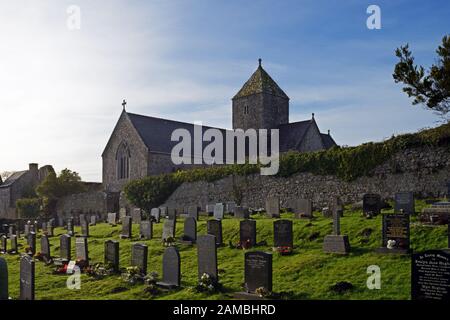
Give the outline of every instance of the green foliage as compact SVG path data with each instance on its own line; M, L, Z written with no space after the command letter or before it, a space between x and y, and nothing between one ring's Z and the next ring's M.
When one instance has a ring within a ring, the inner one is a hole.
M18 199L16 202L16 207L21 218L37 218L40 212L40 208L42 204L41 199L37 198L21 198L23 199Z
M424 67L415 65L413 56L409 48L408 44L396 49L396 55L400 61L396 64L393 76L395 82L405 84L403 91L410 97L414 97L413 104L423 104L428 108L435 111L443 117L450 111L450 36L444 36L442 40L442 44L436 51L438 58L437 63L432 65L428 73L426 74Z
M81 179L77 172L74 172L68 169L64 169L57 177L55 172L50 172L48 176L44 180L36 189L37 194L42 198L55 199L59 199L65 196L72 194L80 193L85 191L85 187L81 181Z

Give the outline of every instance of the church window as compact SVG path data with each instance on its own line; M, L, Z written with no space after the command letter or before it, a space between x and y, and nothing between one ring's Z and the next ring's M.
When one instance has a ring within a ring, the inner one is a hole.
M116 158L117 162L117 173L118 179L127 179L129 178L130 166L130 152L127 144L122 142L118 149Z
M245 105L244 108L244 114L248 114L249 112L248 105Z

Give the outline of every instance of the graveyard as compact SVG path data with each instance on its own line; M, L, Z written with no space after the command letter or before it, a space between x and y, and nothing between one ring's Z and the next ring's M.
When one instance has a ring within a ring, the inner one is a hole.
M362 215L362 209L354 209L350 206L345 206L343 215L340 219L340 233L348 237L351 247L347 255L327 253L323 250L324 238L333 233L333 219L323 216L322 212L315 211L312 218L296 218L293 213L281 211L280 218L292 221L293 251L286 255L274 251L274 222L280 219L269 217L263 213L252 214L249 220L243 220L225 214L222 220L222 245L217 247L217 263L219 288L209 291L201 291L196 288L199 282L197 252L201 236L207 234L207 221L214 218L201 214L196 222L197 238L186 241L183 230L185 218L177 216L175 242L169 243L179 251L181 270L181 286L157 290L146 290L147 284L126 282L120 272L97 278L83 271L79 289L69 289L66 285L68 274L55 274L55 266L35 258L35 300L91 300L104 299L108 300L191 299L197 300L212 299L234 299L236 292L243 291L244 275L244 255L256 251L271 253L273 262L272 271L272 285L273 299L289 299L374 300L383 299L400 300L411 299L411 256L407 254L384 254L376 251L382 244L382 214L369 219ZM118 263L122 273L130 266L132 245L138 242L147 246L147 274L158 273L157 280L161 282L163 270L163 254L167 247L162 243L163 226L167 219L163 218L158 224L154 222L151 239L139 239L139 224L131 223L131 237L123 233L129 229L121 224L113 225L100 221L89 227L87 240L90 266L104 262L106 240L116 240L119 246ZM410 222L410 247L413 252L421 252L426 250L448 248L447 225L425 225L418 222L417 215L412 215ZM13 299L19 299L20 281L20 254L0 254L6 260L8 267L9 296ZM240 225L243 221L252 221L256 226L256 245L246 249L235 247L240 240ZM379 265L381 272L381 290L369 290L366 283L368 277L367 268L372 265ZM56 227L49 239L51 256L58 257L60 250L60 236L67 233L66 228ZM415 200L416 213L429 206L425 200ZM35 256L40 254L42 230L37 233ZM26 241L22 237L18 242L18 253L25 253ZM77 224L73 230L76 236L87 233ZM383 214L394 213L394 203L390 201L391 208L381 210ZM71 245L71 256L75 257L75 238Z

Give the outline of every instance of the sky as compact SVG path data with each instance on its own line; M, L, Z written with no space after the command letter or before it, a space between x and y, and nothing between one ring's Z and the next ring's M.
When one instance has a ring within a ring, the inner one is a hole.
M339 145L356 145L369 141L380 141L393 135L438 125L440 118L428 110L411 105L411 101L393 81L392 74L396 60L394 49L408 42L418 63L428 67L436 60L435 51L443 36L450 33L450 1L362 0L330 1L221 0L89 1L73 0L0 0L0 172L27 169L28 163L51 164L58 172L66 167L79 173L83 180L101 182L102 163L101 154L122 110L122 100L127 99L127 111L136 113L188 122L200 121L206 125L231 128L231 99L255 70L261 57L263 66L290 98L290 122L309 119L313 112L322 132L329 130ZM381 29L367 29L368 5L378 5L381 11Z

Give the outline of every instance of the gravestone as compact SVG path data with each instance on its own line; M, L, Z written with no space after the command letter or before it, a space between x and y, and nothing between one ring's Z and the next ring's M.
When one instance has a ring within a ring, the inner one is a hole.
M246 248L250 248L256 245L256 221L254 220L241 220L240 223L240 243L242 247Z
M30 224L28 223L27 222L24 226L24 237L27 238L30 232Z
M312 218L312 201L309 199L300 199L294 198L296 199L291 199L291 206L294 214L296 218Z
M153 221L151 220L142 220L140 224L140 238L143 239L148 240L152 239L153 229Z
M344 254L348 254L350 250L350 245L349 240L347 235L340 235L340 214L336 207L333 211L333 235L327 235L324 240L323 247L324 252L329 253Z
M208 216L209 216L213 215L215 206L215 204L207 204L206 207L206 212Z
M104 251L104 261L105 265L110 265L114 272L118 272L119 270L119 242L114 240L107 240L106 242L105 240Z
M363 197L363 214L367 217L372 217L380 214L381 210L381 196L378 194L365 194Z
M164 224L163 228L162 239L164 241L168 239L169 238L175 238L176 226L176 216L175 219L167 219Z
M45 261L47 261L51 259L50 246L49 240L47 235L42 235L41 238L41 254L42 254Z
M74 236L75 232L74 231L74 223L73 218L69 218L67 222L67 232L70 236Z
M277 248L293 248L293 225L291 220L276 220L278 221L274 221L273 225L274 229L274 247Z
M17 235L12 235L10 238L11 248L10 253L18 253L18 243L17 239L18 239Z
M86 218L85 214L80 214L79 217L79 225L81 226L83 223L87 222L86 219Z
M420 253L412 254L411 281L411 296L412 300L421 300L450 301L450 255L448 252L437 250L431 250Z
M0 300L7 300L9 299L8 282L8 271L7 264L5 259L0 257Z
M213 219L214 220L208 220L207 223L207 234L212 235L215 237L217 246L221 246L223 244L222 229L222 224L221 220L217 220Z
M17 234L16 233L16 225L12 224L10 224L8 230L8 236L11 237L11 235Z
M266 200L265 211L266 209L266 214L268 217L275 218L279 218L280 216L280 201L278 197L268 197Z
M0 238L1 242L0 253L5 254L7 253L7 237L6 235L2 235Z
M87 219L82 219L81 221L80 219L81 231L81 236L85 237L89 237L89 223L85 220Z
M234 217L238 219L249 219L249 212L248 208L240 206L236 206L234 210Z
M218 277L217 254L216 240L215 236L209 234L207 235L199 235L197 242L197 248L198 270L198 279L200 280L203 274L208 274L213 282L218 282Z
M30 256L26 255L22 255L20 259L20 295L19 300L35 300L35 262Z
M161 209L159 208L152 208L151 211L150 216L154 219L152 220L156 223L159 223L160 221L161 213Z
M122 218L122 231L120 237L120 238L124 239L125 238L132 238L132 219L130 216L126 216Z
M142 210L139 208L134 208L132 212L132 223L139 224L141 224L140 223L142 219Z
M119 217L120 221L123 221L123 218L127 216L127 209L125 208L120 208L119 211Z
M87 266L89 263L88 245L87 238L83 237L76 237L75 242L75 246L76 260L84 260Z
M245 252L245 277L245 282L244 286L247 293L255 293L256 289L261 287L265 288L268 292L272 292L272 255L268 253L255 251L253 252Z
M168 208L167 211L167 215L168 219L172 220L176 219L177 215L177 209L173 208Z
M162 217L166 217L168 214L168 208L167 206L164 206L159 208L160 210L160 214Z
M382 253L393 253L406 254L410 252L410 218L409 214L384 214L382 218L383 218L382 232L382 246L376 251Z
M131 267L132 266L138 267L141 273L143 274L147 274L147 265L148 253L148 249L147 245L138 243L132 245L131 263Z
M163 269L162 274L162 281L157 283L157 285L167 288L175 288L180 286L181 282L181 267L180 256L177 248L172 246L166 248L163 255L162 266Z
M112 212L108 213L108 223L111 225L116 225L117 221L117 213L110 213Z
M414 196L413 192L400 192L395 194L395 198L394 211L396 213L401 213L402 209L404 213L409 214L413 214L415 213L415 209Z
M53 223L49 221L47 224L46 236L47 235L49 237L53 237L54 235L54 223Z
M197 236L197 220L193 217L189 217L185 219L184 224L184 233L182 239L183 243L188 244L192 244L196 242Z
M189 206L188 209L188 216L191 217L192 217L198 221L199 217L199 210L198 206Z
M234 201L230 201L225 203L225 212L229 214L233 214L235 213L236 203Z
M64 261L70 261L71 259L71 236L67 234L64 234L60 236L60 259L62 259Z
M36 233L34 232L30 232L28 238L28 246L29 248L27 253L32 256L34 256L36 253Z
M96 224L97 219L96 215L92 215L90 218L90 224L91 226L95 226Z
M218 220L222 220L224 217L224 204L222 203L216 203L214 207L214 211L213 216L214 214L214 219Z

